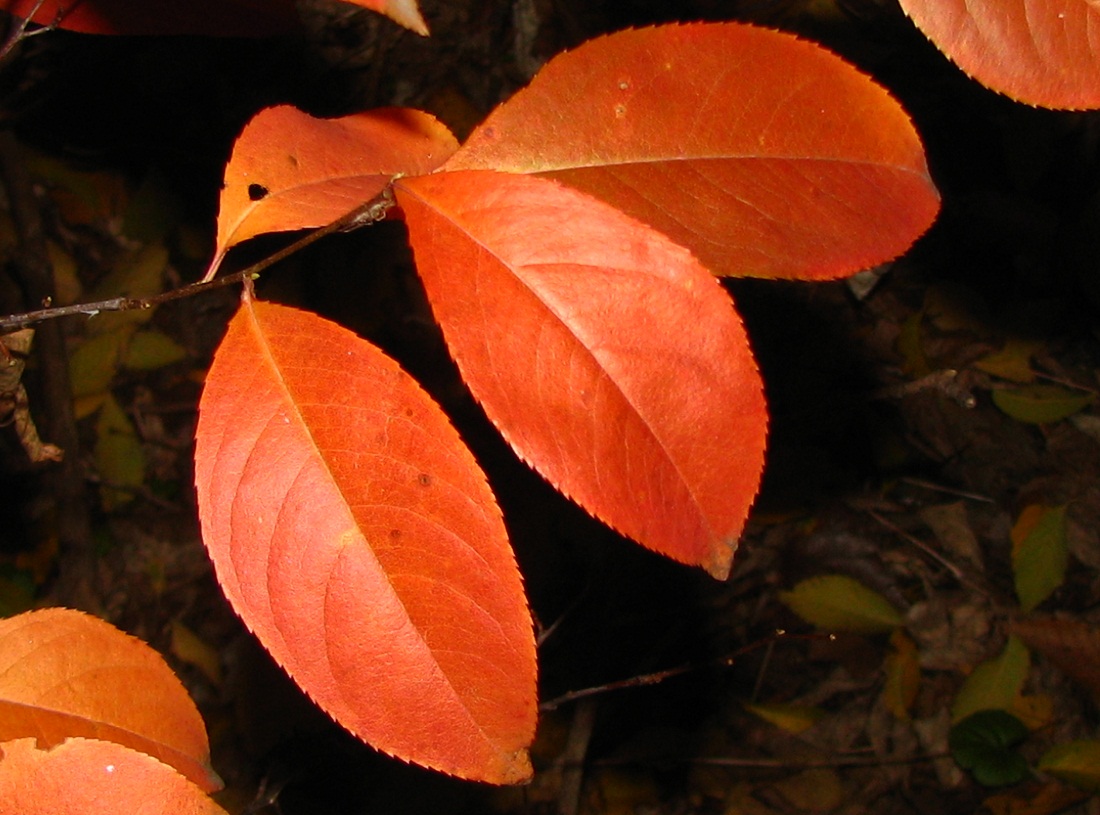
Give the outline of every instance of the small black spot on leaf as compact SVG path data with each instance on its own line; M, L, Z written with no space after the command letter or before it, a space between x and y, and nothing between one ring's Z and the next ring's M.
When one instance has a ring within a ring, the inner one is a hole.
M421 486L427 487L431 485L432 479L430 475L426 473L421 473L418 477L418 481Z
M248 196L251 201L255 202L261 200L269 195L269 190L262 185L254 183L248 186Z

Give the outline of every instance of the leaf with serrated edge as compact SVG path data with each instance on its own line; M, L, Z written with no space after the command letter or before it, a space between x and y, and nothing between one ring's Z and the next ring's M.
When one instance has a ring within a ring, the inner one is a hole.
M901 6L928 38L966 73L988 87L1024 103L1045 107L1079 109L1100 107L1100 43L1096 35L1100 25L1100 11L1095 2L1076 0L901 0Z
M53 747L68 738L79 736L111 741L148 754L173 767L207 791L219 789L221 782L209 767L209 749L204 723L186 690L161 657L146 644L89 615L68 609L50 608L0 620L0 741L34 736L42 747Z
M875 265L902 253L930 225L938 209L938 195L928 172L921 143L906 113L886 91L844 61L816 45L787 34L734 23L659 26L619 32L586 43L551 60L527 87L495 109L442 168L446 170L488 169L546 175L588 193L653 226L692 252L715 274L777 278L832 278Z
M51 749L38 749L32 737L0 743L0 812L22 815L119 815L124 812L145 815L227 815L224 811L196 785L167 765L144 753L111 742L74 737Z
M339 219L381 192L396 174L426 174L440 165L458 146L446 127L428 113L402 108L383 108L334 119L317 118L286 105L265 109L252 118L235 143L226 169L219 207L215 258L210 270L214 271L230 246L262 233L319 227Z
M635 541L682 562L703 566L718 578L725 578L761 474L767 417L760 380L742 324L722 287L690 254L650 228L596 200L547 179L470 170L399 180L394 189L406 218L419 274L451 351L471 391L517 454L579 505Z
M525 749L533 737L536 716L535 657L532 625L517 568L496 503L480 469L441 410L395 362L348 330L312 314L246 298L215 355L200 404L195 458L201 531L223 589L235 609L280 664L319 705L350 731L386 753L455 775L495 783L520 783L532 773Z

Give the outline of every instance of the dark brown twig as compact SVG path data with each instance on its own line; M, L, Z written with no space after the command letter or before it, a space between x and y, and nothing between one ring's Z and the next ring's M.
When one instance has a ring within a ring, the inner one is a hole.
M347 231L382 219L394 203L392 191L388 188L377 196L334 222L310 232L287 247L244 269L232 274L187 285L158 295L142 298L120 297L107 300L56 307L48 306L37 310L0 317L0 330L14 329L36 323L74 315L94 316L102 312L106 312L149 309L166 302L196 295L206 291L255 279L269 267L330 234ZM44 302L50 302L53 297L45 297Z
M64 451L64 459L46 473L56 499L60 564L56 598L63 604L94 612L98 604L94 583L95 567L93 542L82 471L79 462L78 443L65 342L61 323L55 322L43 326L37 333L41 395L40 410L45 437ZM53 271L47 252L45 235L37 200L18 145L9 131L0 134L0 174L6 189L19 243L16 265L22 277L27 296L33 302L51 302L54 296Z

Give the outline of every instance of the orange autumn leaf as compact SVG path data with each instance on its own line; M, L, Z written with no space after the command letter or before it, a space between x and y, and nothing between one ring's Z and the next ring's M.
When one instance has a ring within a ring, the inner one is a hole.
M692 252L716 274L778 278L828 278L849 274L900 255L930 225L938 209L938 195L928 173L922 146L907 115L886 91L850 65L816 45L779 32L731 23L677 25L624 31L593 40L550 61L528 86L493 111L446 164L445 170L488 169L545 175L588 193L653 226Z
M49 749L38 749L32 737L0 743L0 812L22 815L119 815L124 812L145 815L227 815L201 789L170 767L143 753L112 742L73 737Z
M43 748L52 747L71 737L84 737L113 742L145 753L172 767L206 791L217 790L222 784L209 765L209 749L204 723L186 690L158 653L144 643L85 613L55 607L0 620L0 741L33 736Z
M395 191L406 218L417 267L435 315L468 386L517 454L590 513L641 544L682 562L701 565L717 577L725 578L762 471L767 418L760 378L741 323L724 289L692 255L649 227L586 195L546 179L484 171L464 171L398 180Z
M428 28L419 10L416 0L344 0L350 4L361 6L372 10L389 17L397 23L423 36L429 36Z
M1078 109L1100 107L1100 6L1087 0L901 0L901 6L927 37L967 74L987 87L1025 103L1044 107Z
M458 776L495 783L516 783L531 777L526 749L533 737L536 717L535 656L532 625L516 563L495 501L478 466L441 410L397 364L353 333L312 314L245 298L214 358L200 404L195 460L201 529L225 595L263 644L312 699L345 727L383 752Z
M224 185L220 198L215 255L208 278L231 246L262 233L318 227L336 220L378 195L396 174L426 174L441 164L458 147L451 133L431 115L410 109L384 108L334 119L319 119L286 105L265 109L252 118L236 141L224 175Z
M52 25L81 33L128 35L198 35L263 37L289 34L301 27L294 0L135 0L0 0L0 10L22 18L30 17L38 25Z

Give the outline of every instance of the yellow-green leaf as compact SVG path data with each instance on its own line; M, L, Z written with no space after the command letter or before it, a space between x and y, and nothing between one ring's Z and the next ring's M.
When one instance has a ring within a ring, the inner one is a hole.
M128 368L140 370L154 370L169 365L186 357L186 350L168 336L157 330L144 330L134 334L125 352L123 363Z
M1008 711L1012 710L1030 667L1030 656L1028 650L1014 634L1008 638L1005 648L1000 655L977 666L963 684L952 708L952 721L957 722L978 711L994 709Z
M890 632L902 624L902 614L882 596L851 577L840 575L822 575L802 581L790 591L780 592L780 600L805 621L825 630L867 634Z
M903 629L897 628L891 635L890 641L891 647L884 662L885 681L883 691L883 700L888 710L899 720L908 721L910 717L910 711L919 689L920 671L916 643Z
M70 379L73 395L78 398L102 393L107 391L117 371L122 357L134 329L132 325L124 325L115 330L95 336L88 339L76 348L70 359Z
M152 296L163 292L165 271L168 265L168 251L162 244L151 244L122 260L97 286L90 296L93 301L108 300L120 297L140 298ZM144 324L152 317L153 309L135 309L133 310L104 312L89 318L87 323L88 331L97 334L110 332L120 327Z
M1031 383L1035 378L1035 374L1031 367L1031 357L1044 346L1039 341L1016 338L1009 338L1001 349L977 360L973 365L980 370L998 377L1020 383Z
M758 704L744 703L745 709L785 731L797 734L805 731L818 722L826 714L820 709L812 706L780 703L766 704Z
M1050 508L1039 508L1039 514L1035 518L1035 508L1029 507L1022 512L1013 531L1012 561L1016 591L1022 611L1026 613L1032 611L1062 585L1068 563L1068 550L1066 536L1066 506ZM1024 533L1023 526L1028 527Z
M1065 782L1090 792L1100 792L1100 740L1079 740L1054 746L1043 755L1038 764L1039 769Z
M141 487L144 478L145 460L143 448L129 419L113 397L107 397L99 414L97 425L97 438L94 454L96 466L104 483L100 491L105 510L109 511L118 508L133 499L133 491L115 487Z
M992 401L1003 412L1016 420L1032 424L1043 424L1059 421L1083 410L1091 404L1094 398L1092 394L1084 394L1060 386L1047 384L1034 384L1011 389L997 390L992 391Z

